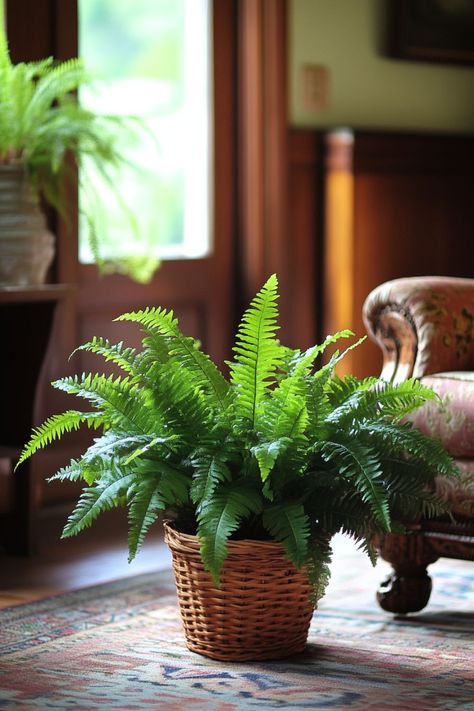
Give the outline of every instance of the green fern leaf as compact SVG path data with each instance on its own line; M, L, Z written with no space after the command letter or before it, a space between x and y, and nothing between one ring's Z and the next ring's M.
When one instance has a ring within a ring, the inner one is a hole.
M342 404L334 410L328 420L332 422L341 423L350 419L355 420L383 415L390 417L394 421L399 421L408 414L436 396L432 390L424 386L418 381L414 379L407 380L397 385L393 385L373 378L368 378L359 382L354 377L339 383L342 391L346 385L353 384L354 393L342 399Z
M47 74L42 74L37 82L34 93L28 106L27 118L28 122L25 131L28 131L30 126L33 131L39 116L43 117L48 109L56 101L61 101L65 95L75 90L87 81L88 77L81 59L70 59L54 67L51 67Z
M90 485L95 479L95 475L91 478L87 468L80 461L72 459L68 466L60 468L57 472L46 480L47 482L58 481L77 481L81 479Z
M163 414L168 428L188 443L197 443L207 436L215 421L217 416L211 397L211 404L208 395L196 387L192 379L183 374L183 370L179 362L172 360L162 368L156 384L155 397L156 408L160 403L164 404Z
M133 472L125 474L119 469L114 467L102 476L95 486L84 488L75 509L69 517L62 534L62 538L73 536L91 525L96 518L102 513L118 506L120 502L120 496L126 494L127 490L134 482L136 477Z
M136 363L137 351L133 348L125 347L123 342L116 344L111 344L109 340L104 338L94 336L91 340L75 349L71 355L71 358L76 352L83 351L88 351L103 356L105 360L115 363L127 373L132 374L136 373Z
M256 457L259 467L262 482L265 482L274 466L277 458L289 448L287 447L293 443L290 437L281 437L281 438L267 442L263 442L251 448L251 452Z
M230 363L231 381L236 396L235 409L237 417L245 418L253 429L255 428L264 396L276 379L276 372L283 359L283 352L276 338L278 310L276 302L278 297L277 288L278 284L276 276L272 275L257 294L244 314L236 336L235 362Z
M127 313L115 320L125 320L140 323L151 336L156 333L168 339L167 345L169 356L178 360L181 366L187 368L195 386L214 396L215 402L220 408L224 408L224 401L228 388L227 382L217 367L208 356L198 349L198 344L194 338L184 336L172 311L168 312L162 308L148 309L142 311Z
M361 540L369 536L373 531L379 527L374 521L374 517L369 506L362 503L359 493L352 488L348 489L344 480L340 481L336 480L336 486L329 490L324 490L324 495L319 494L316 499L308 503L308 507L312 511L312 515L318 522L318 528L330 537L341 531L355 540Z
M380 449L385 445L388 452L409 455L424 463L426 469L430 469L440 475L455 476L460 472L454 462L440 441L426 436L410 423L389 422L382 419L375 420L361 420L357 425L357 431L365 434L368 442L375 441Z
M198 515L198 533L201 543L201 554L205 567L211 574L216 585L220 585L220 572L228 551L227 542L232 533L238 529L241 520L253 513L258 513L261 508L261 502L259 494L255 490L240 486L237 481L232 488L228 486L215 493L212 499L203 505Z
M357 409L361 410L365 407L369 408L367 403L372 401L374 393L374 389L379 383L379 379L375 377L370 377L360 380L354 376L347 375L343 378L333 377L326 390L329 399L333 408L333 412L328 420L337 422L347 414L351 416L352 412ZM367 396L367 391L370 391L369 396Z
M333 391L338 388L340 380L334 376L334 370L337 364L351 351L357 347L365 339L361 339L350 346L341 353L337 351L332 355L328 363L323 366L309 377L305 378L306 392L306 404L309 420L308 429L314 437L319 437L323 440L326 436L326 418L333 412ZM340 332L344 335L346 332ZM351 335L352 331L347 333ZM350 382L352 379L348 376Z
M83 456L82 461L88 464L98 460L106 464L113 458L123 458L124 467L128 465L139 456L148 452L153 449L158 449L158 445L166 445L170 446L176 437L160 437L152 435L131 435L127 433L119 432L112 430L108 430L89 447Z
M276 540L282 543L288 557L297 567L301 567L307 560L308 556L308 543L310 532L309 520L302 504L298 502L286 502L288 503L275 504L270 507L265 509L263 513L263 524L266 529L272 536Z
M15 469L23 462L37 451L51 443L53 441L61 438L64 433L79 429L81 424L85 424L91 427L96 428L103 424L104 418L102 412L90 413L86 413L73 410L68 410L63 413L54 415L50 417L41 425L33 430L33 433L29 441L23 450L17 463Z
M315 444L314 449L321 454L324 461L329 462L334 461L340 475L346 477L354 478L359 493L363 502L370 506L376 521L386 530L390 531L390 521L389 506L382 482L382 471L379 459L374 454L373 450L363 445L355 438L344 436L339 431L337 440L331 440Z
M201 502L206 502L210 501L213 493L218 484L231 480L231 473L227 465L223 459L219 454L210 455L199 452L192 462L194 468L193 481L191 487L191 498L194 504L202 506Z
M327 336L322 344L313 346L301 353L300 351L293 351L293 357L289 360L288 369L288 374L291 375L297 372L302 375L312 367L317 357L325 352L328 347L343 338L348 338L355 335L351 330L346 329ZM351 350L358 345L361 341L366 339L360 339L362 340L352 346L347 350Z
M165 508L165 503L159 493L159 479L155 476L149 476L141 479L137 485L134 492L130 498L129 513L129 523L128 544L129 554L128 561L131 562L135 557L142 545L145 537L150 527L156 520L160 511Z
M330 567L332 556L332 549L328 538L314 533L309 540L308 549L308 557L306 563L306 569L312 589L312 602L316 606L325 593L330 580L331 574Z
M363 537L359 542L358 546L358 550L363 551L368 557L372 565L375 567L378 559L378 555L377 550L374 545L371 537Z
M109 376L98 374L85 374L80 377L76 376L70 376L52 382L54 387L69 394L74 394L91 402L93 406L100 409L103 413L108 425L117 426L124 430L130 429L132 432L149 433L152 426L157 426L158 409L152 401L150 393L145 389L140 388L128 378ZM155 422L150 422L149 410L153 410Z

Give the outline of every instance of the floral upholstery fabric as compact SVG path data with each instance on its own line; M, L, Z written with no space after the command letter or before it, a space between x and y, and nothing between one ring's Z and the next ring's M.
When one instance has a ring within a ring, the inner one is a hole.
M451 513L469 517L474 515L474 459L470 460L456 460L456 463L460 470L461 474L459 479L446 478L441 476L436 479L436 485L435 489L436 493L443 501L447 501L450 505Z
M439 399L431 401L410 416L410 421L423 432L440 440L449 452L456 458L456 462L461 472L461 477L457 480L438 477L436 481L436 493L444 500L450 503L453 513L469 516L474 514L474 372L446 372L424 377L420 381L431 388L439 395Z
M449 452L455 457L474 458L474 372L461 372L457 373L441 373L424 377L421 382L431 388L439 395L439 399L431 400L410 416L410 420L423 432L440 440Z

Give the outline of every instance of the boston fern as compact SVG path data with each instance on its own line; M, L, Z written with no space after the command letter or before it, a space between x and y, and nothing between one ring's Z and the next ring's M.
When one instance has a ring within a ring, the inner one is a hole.
M122 315L116 320L136 322L144 330L143 347L140 351L96 337L81 347L119 365L125 375L107 377L98 373L61 379L53 383L57 389L87 399L94 409L90 412L72 410L52 417L35 430L19 461L82 424L103 431L86 452L52 478L85 481L83 492L64 529L63 536L72 536L90 525L100 513L115 506L129 507L129 553L132 560L160 511L174 518L176 528L199 536L203 561L217 584L230 537L280 541L295 566L307 566L317 587L327 574L331 538L338 530L349 534L372 554L370 540L374 533L402 529L401 521L438 513L443 506L429 491L435 473L456 474L455 466L440 444L417 431L402 418L435 395L414 379L395 386L374 378L336 377L335 366L345 354L336 352L325 365L315 369L315 362L328 345L354 334L346 330L303 352L282 346L277 338L277 277L272 275L254 299L239 326L228 380L192 338L183 335L172 312L157 307Z

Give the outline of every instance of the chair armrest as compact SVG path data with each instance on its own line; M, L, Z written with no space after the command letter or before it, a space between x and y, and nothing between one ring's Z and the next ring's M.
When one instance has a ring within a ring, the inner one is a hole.
M474 279L467 279L451 277L410 277L387 282L374 289L366 299L363 309L363 319L369 335L383 351L383 363L382 378L399 383L408 377L419 377L438 372L466 370L474 370Z

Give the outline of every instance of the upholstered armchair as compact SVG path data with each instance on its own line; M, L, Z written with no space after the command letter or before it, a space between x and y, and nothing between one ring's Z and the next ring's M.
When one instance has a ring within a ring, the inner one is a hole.
M364 321L369 335L381 348L383 355L382 378L397 383L411 376L418 378L440 395L412 415L411 420L423 432L440 439L455 459L461 471L461 479L452 481L438 477L436 485L438 494L450 504L454 521L449 517L412 522L406 535L390 534L379 538L376 543L381 556L393 566L393 574L382 585L377 595L380 606L390 612L403 613L419 611L428 603L431 591L431 581L426 568L440 557L474 560L474 280L448 277L413 277L394 280L380 285L369 294L363 308Z

